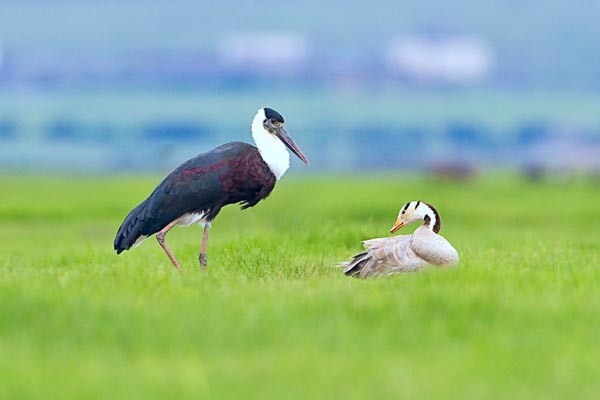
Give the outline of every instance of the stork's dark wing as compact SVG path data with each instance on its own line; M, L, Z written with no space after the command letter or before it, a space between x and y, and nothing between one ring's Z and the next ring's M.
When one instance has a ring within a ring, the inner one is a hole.
M249 194L263 190L263 182L255 182L248 175L249 170L255 169L257 161L264 164L256 148L245 143L233 142L221 146L209 152L197 156L182 164L167 176L154 190L147 199L130 212L118 231L114 245L118 253L131 247L140 236L148 236L157 232L186 213L203 212L207 215L209 220L215 217L224 205L247 200Z

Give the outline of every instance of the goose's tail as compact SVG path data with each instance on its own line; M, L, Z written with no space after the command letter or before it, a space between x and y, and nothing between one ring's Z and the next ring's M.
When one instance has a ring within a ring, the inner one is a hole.
M366 278L366 272L365 268L369 262L369 255L367 251L356 254L350 261L339 263L338 266L344 268L343 272L346 276L350 276L360 278Z
M363 241L363 246L366 250L355 255L350 261L339 263L338 266L343 267L345 275L363 279L369 277L379 275L378 267L381 263L381 262L376 255L377 250L383 248L388 244L389 240L388 238L375 238Z

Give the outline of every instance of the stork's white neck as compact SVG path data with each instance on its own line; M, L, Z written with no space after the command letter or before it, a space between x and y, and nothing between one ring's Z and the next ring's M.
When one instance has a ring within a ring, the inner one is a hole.
M260 108L253 120L251 129L253 138L261 156L277 179L278 180L283 176L289 167L290 163L290 156L284 143L276 136L267 131L263 125L265 118L264 110Z

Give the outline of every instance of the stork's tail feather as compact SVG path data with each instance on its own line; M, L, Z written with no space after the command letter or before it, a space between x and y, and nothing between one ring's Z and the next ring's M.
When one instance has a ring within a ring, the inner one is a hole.
M147 201L144 201L132 210L127 216L117 232L114 242L114 248L118 254L133 247L139 240L144 238L148 235L144 233L146 217L145 219Z

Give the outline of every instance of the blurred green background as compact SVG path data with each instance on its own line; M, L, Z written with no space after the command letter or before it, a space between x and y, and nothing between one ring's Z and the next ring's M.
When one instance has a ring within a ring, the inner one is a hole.
M600 6L592 2L534 1L523 3L493 1L480 4L466 1L448 3L375 1L355 3L310 1L295 5L271 1L238 1L222 3L175 1L84 2L56 0L52 1L4 1L0 6L0 167L12 171L46 168L61 172L167 171L185 159L229 140L248 140L250 120L259 107L270 106L281 112L300 145L311 155L315 173L355 170L398 171L474 171L504 168L520 169L527 176L551 175L596 174L600 167L600 124L596 111L600 102L600 60L596 51L600 30L594 20Z

